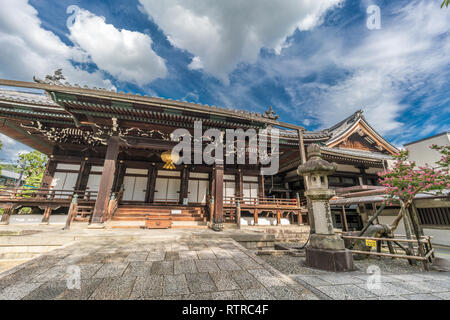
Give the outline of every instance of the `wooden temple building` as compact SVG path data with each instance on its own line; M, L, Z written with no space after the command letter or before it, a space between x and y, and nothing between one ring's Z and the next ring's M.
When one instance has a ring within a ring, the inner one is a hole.
M237 222L251 225L272 224L308 224L308 212L303 193L305 189L304 180L296 174L297 167L306 160L305 148L312 143L320 144L325 160L338 163L338 171L328 179L331 187L340 188L362 185L378 185L377 173L386 167L396 149L371 127L360 110L327 130L311 132L297 125L280 122L272 109L262 114L151 97L116 92L61 83L61 78L56 75L32 82L0 80L0 132L47 155L49 159L41 187L33 190L1 190L0 207L5 209L2 220L6 224L11 213L22 207L40 208L44 213L43 222L48 222L52 212L68 212L69 207L77 209L67 219L89 221L94 227L106 223L114 227L139 227L156 220L156 227L165 221L174 227L210 225L214 226ZM279 172L271 176L261 176L261 165L216 163L212 165L178 165L168 170L162 156L178 144L171 139L172 132L180 127L193 133L195 121L202 121L203 129L279 129Z

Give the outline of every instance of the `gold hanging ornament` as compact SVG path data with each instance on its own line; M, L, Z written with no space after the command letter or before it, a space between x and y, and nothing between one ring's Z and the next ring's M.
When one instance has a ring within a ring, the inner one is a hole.
M164 169L169 170L175 170L176 168L175 163L179 161L179 156L175 154L172 154L172 151L170 150L161 154L161 158L164 163L165 161L165 165L163 167Z

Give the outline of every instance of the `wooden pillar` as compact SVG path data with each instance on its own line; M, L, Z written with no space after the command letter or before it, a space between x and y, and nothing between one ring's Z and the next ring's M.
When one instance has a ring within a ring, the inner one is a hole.
M224 222L223 215L223 200L224 168L223 162L219 163L217 161L215 165L214 176L215 176L214 181L215 188L214 201L214 224L221 224Z
M344 231L347 232L349 231L347 217L346 218L346 213L345 206L342 206L342 222Z
M113 190L114 192L118 192L120 191L123 184L124 179L126 170L126 166L125 166L122 161L118 166L117 169L116 180L115 178Z
M49 224L50 216L51 216L52 208L49 206L45 208L44 214L42 219L41 224Z
M298 225L303 225L303 217L302 212L299 211L298 214Z
M236 202L236 218L237 228L240 229L241 229L241 209L240 202L238 199Z
M10 207L5 208L0 223L0 225L8 225L9 223L10 217L12 213L13 215L14 210L12 206L8 206Z
M85 191L88 182L91 169L91 165L88 162L88 160L84 159L81 163L80 169L75 188L76 191Z
M108 142L108 146L102 175L100 183L99 191L96 202L93 214L92 224L101 224L103 220L103 216L107 213L111 190L113 185L114 176L116 169L116 164L119 151L119 138L114 136L110 138Z
M277 218L277 225L280 225L281 223L281 215L280 210L277 210L276 214Z
M243 175L241 169L239 169L239 171L235 176L235 183L236 197L238 198L242 198L243 196Z
M57 163L55 160L49 160L47 163L46 167L40 187L42 189L50 189L51 187L52 182L54 174L56 169Z
M183 205L185 197L186 198L188 198L188 193L189 173L189 168L185 165L181 173L181 180L180 191L179 204L182 205Z
M264 177L265 176L261 175L259 177L258 175L259 191L259 195L258 195L260 199L261 199L265 198L264 181Z
M149 171L149 177L147 187L146 203L152 203L154 202L154 198L156 183L157 175L158 171L155 164L152 164L152 166Z
M258 225L258 210L256 207L254 210L254 224L255 226Z

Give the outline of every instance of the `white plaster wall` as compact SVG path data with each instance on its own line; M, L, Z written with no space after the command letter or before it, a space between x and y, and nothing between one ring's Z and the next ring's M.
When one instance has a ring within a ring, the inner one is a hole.
M448 133L446 134L410 145L406 146L406 148L410 153L409 157L411 161L415 161L418 166L423 166L428 163L431 166L435 166L435 162L440 160L440 154L436 151L428 148L434 144L441 146L448 145L450 144L450 136Z
M427 236L433 236L432 243L436 245L450 246L450 230L440 229L436 229L424 228L424 234ZM380 216L379 219L381 224L391 224L392 222L395 218L394 216ZM395 233L401 235L405 235L404 223L402 219Z

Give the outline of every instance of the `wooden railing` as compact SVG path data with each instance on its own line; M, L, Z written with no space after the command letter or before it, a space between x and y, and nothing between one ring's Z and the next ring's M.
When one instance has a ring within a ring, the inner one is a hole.
M239 201L241 207L260 207L281 208L288 207L297 208L306 207L307 204L306 199L291 199L269 198L262 198L240 197L224 197L224 206L228 206L235 207Z
M124 189L121 189L120 191L111 195L111 200L110 198L108 209L108 213L107 217L104 218L104 220L111 220L114 215L118 209L123 197L124 191Z
M94 201L98 193L99 192L93 191L65 190L47 189L27 188L0 188L0 201L18 201L22 200L27 201L54 200L60 201L61 200L66 200L70 201L76 193L77 193L79 201L86 201L84 202Z

